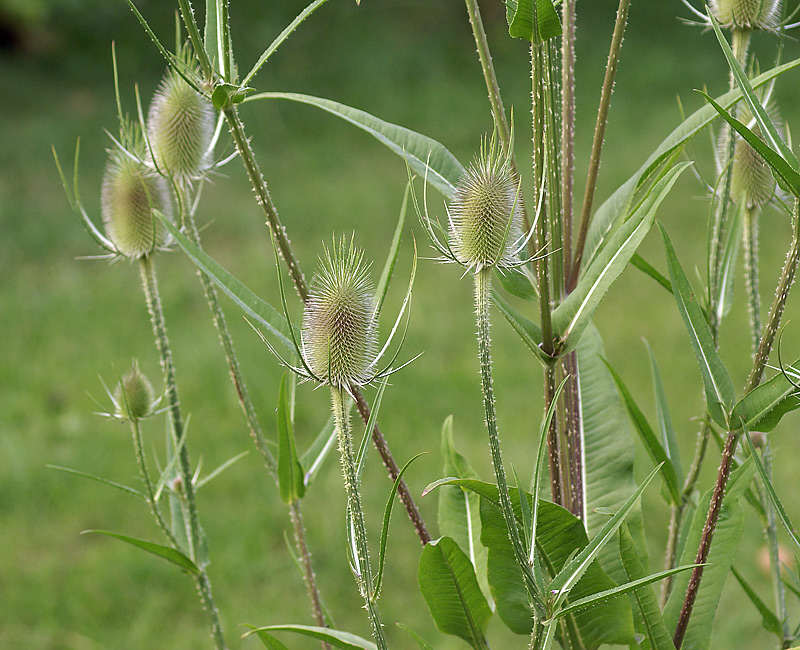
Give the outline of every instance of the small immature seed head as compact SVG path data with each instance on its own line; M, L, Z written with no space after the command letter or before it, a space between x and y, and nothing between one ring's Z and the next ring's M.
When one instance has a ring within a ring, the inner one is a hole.
M767 164L755 151L752 147L743 140L739 139L735 145L731 178L731 196L737 200L745 200L748 208L759 208L766 204L771 198L775 189L776 182Z
M516 261L518 243L522 233L518 191L519 185L511 166L510 157L502 155L494 140L488 144L484 142L480 154L460 180L448 209L450 232L450 246L458 262L476 270L489 266L508 266Z
M153 389L149 381L141 372L136 361L134 361L131 370L123 376L114 393L114 400L119 417L135 421L149 416L153 410L155 402Z
M374 296L367 265L363 261L363 252L343 239L326 250L312 282L311 293L306 303L303 321L303 353L306 361L316 378L327 384L340 388L368 383L374 375L373 365L375 360L377 328L374 310Z
M106 167L102 187L102 216L107 236L122 255L131 260L142 258L166 242L166 231L153 212L157 210L171 217L172 212L172 201L169 189L165 180L142 162L117 149L113 149L110 154Z
M750 31L755 30L771 29L776 27L780 18L781 10L781 0L711 0L711 9L716 19L725 27Z
M156 164L166 173L172 175L177 181L188 182L201 176L208 166L209 151L214 131L214 113L212 105L173 70L169 70L154 94L149 111L147 133L154 155Z

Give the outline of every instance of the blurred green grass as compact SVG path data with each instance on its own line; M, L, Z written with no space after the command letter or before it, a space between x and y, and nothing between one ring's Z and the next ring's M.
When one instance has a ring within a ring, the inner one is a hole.
M90 9L62 7L0 58L2 146L0 150L0 342L0 648L49 649L209 647L208 636L192 585L170 566L109 540L78 535L84 529L104 528L157 540L157 531L141 504L100 485L45 468L46 463L74 467L134 485L136 473L127 428L91 414L105 397L99 375L110 384L135 356L152 379L159 374L135 267L74 259L98 252L69 210L52 163L51 144L69 162L76 138L82 138L81 184L87 206L96 214L107 139L101 129L115 130L110 41L116 39L125 104L132 109L134 81L147 99L162 73L162 62L122 2ZM491 121L463 4L456 2L365 0L358 10L352 2L330 2L291 38L256 79L257 88L314 93L348 103L437 138L466 162ZM276 203L307 273L333 232L353 232L380 269L407 181L403 163L367 136L308 107L266 102L241 109ZM491 476L481 417L470 286L454 268L421 262L405 353L425 355L393 379L380 420L398 461L428 450L407 475L414 494L440 475L439 427L454 412L458 445L484 477ZM211 576L232 648L243 623L309 622L304 590L283 542L287 512L254 452L200 492L199 510L211 543ZM690 112L701 104L691 89L708 85L713 94L724 90L728 77L712 36L679 24L673 16L683 11L677 2L633 7L612 109L598 194L600 201L639 166L649 152L679 122L676 93ZM178 252L157 260L183 402L190 414L189 450L208 470L250 446L193 270ZM665 378L684 457L690 458L702 398L696 366L673 301L640 273L629 269L612 289L597 316L608 357L652 416L648 363L641 336L651 342ZM234 160L206 191L200 213L208 250L255 291L276 303L275 271L269 240L243 173ZM336 462L329 462L304 502L308 532L323 595L339 627L369 635L344 558L343 494ZM500 319L493 330L499 415L506 456L524 473L541 412L540 370ZM386 620L408 623L440 649L464 646L436 632L414 582L419 545L399 507L393 517L383 608ZM579 8L577 192L580 196L615 3L606 0ZM501 4L485 5L487 27L507 106L514 106L521 160L527 159L529 82L525 44L507 39ZM704 265L707 201L687 173L660 211L687 270ZM280 370L235 309L226 305L238 350L265 429L271 431ZM293 0L271 8L255 2L233 2L233 30L241 66L245 68L304 5ZM716 648L764 647L770 641L738 586L729 581L718 618ZM793 460L800 450L794 417L776 433L776 476L791 515L800 517ZM747 373L747 327L739 277L737 303L722 330L723 355L739 386ZM762 218L763 285L774 283L789 240L787 220L771 211ZM327 399L307 386L300 389L297 432L303 446L327 419ZM756 565L762 534L751 511L737 561L770 602L769 583ZM364 482L371 527L376 530L390 485L373 452ZM666 513L654 489L644 503L654 559L664 544ZM148 2L141 7L169 40L172 18L170 3ZM779 97L792 126L800 97L794 75L779 85ZM708 139L702 136L692 146L701 170L710 170ZM523 644L493 622L491 632L498 648ZM649 236L642 253L660 267L662 256L657 236ZM163 422L156 418L147 426L148 449L163 440ZM420 502L435 535L435 495ZM411 241L406 234L397 278L408 271ZM796 354L792 322L783 341L789 358ZM401 631L389 630L392 647L411 647ZM398 279L386 311L390 314L402 297ZM638 473L645 474L651 463L639 449ZM713 458L702 478L707 487L713 482ZM796 319L798 300L792 296L787 317ZM787 43L787 59L799 55L796 43ZM289 647L315 647L292 639ZM420 254L429 254L419 232Z

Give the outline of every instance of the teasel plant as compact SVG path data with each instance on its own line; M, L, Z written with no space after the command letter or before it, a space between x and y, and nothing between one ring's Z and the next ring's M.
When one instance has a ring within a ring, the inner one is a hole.
M387 650L387 643L378 605L383 576L386 538L393 500L404 471L414 459L408 462L396 479L389 498L383 524L378 571L374 570L370 558L366 525L360 490L360 480L366 458L367 444L371 422L367 422L367 433L355 453L347 396L354 400L353 388L381 382L373 417L377 417L378 408L388 377L414 361L417 357L395 367L405 333L390 360L381 368L379 362L390 348L409 306L416 269L415 253L408 288L395 322L383 347L378 351L377 340L378 321L388 281L386 275L376 293L373 289L363 251L343 237L325 250L311 285L309 297L305 302L303 320L299 341L291 324L283 283L279 282L282 303L298 363L294 364L283 357L259 330L260 338L280 363L300 378L329 388L347 499L346 526L350 566L368 614L375 642L380 650ZM278 250L275 245L276 263L279 275ZM262 628L255 631L264 634L269 628Z

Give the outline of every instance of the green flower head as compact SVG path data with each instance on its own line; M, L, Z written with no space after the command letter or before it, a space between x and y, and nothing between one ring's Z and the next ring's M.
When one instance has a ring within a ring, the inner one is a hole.
M781 0L711 0L710 7L716 19L725 27L746 30L763 30L774 29L778 25L781 13Z
M141 372L136 361L134 361L130 371L123 376L115 389L113 397L117 417L132 420L137 420L147 417L152 414L155 404L155 399L152 386L146 377Z

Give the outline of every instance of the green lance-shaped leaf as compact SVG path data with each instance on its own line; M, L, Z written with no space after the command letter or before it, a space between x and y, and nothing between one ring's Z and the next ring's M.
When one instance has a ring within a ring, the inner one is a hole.
M493 288L490 293L492 301L533 354L544 363L553 362L543 351L541 347L542 339L541 329L539 325L521 315Z
M528 301L535 301L538 297L538 292L534 284L530 270L525 266L513 268L495 269L495 275L503 288L510 294Z
M784 374L780 373L768 381L762 384L749 393L734 407L731 419L731 425L737 430L744 425L749 430L764 432L772 431L784 416L800 407L800 392L787 378ZM800 367L800 359L792 365L793 368Z
M648 453L655 464L664 463L664 468L662 474L662 478L667 491L667 500L674 505L681 505L681 486L679 485L676 472L664 448L620 376L606 360L606 365L616 385L635 430L644 444Z
M724 53L734 78L743 96L745 102L759 127L764 134L771 148L777 151L783 159L789 163L793 169L798 170L798 161L791 149L782 139L766 110L759 100L741 65L726 40L713 13L709 11L709 16L715 33Z
M101 530L86 530L80 534L100 534L117 539L168 561L193 575L199 575L200 569L185 555L176 549L136 538L112 532Z
M664 241L664 245L676 302L689 334L691 343L698 361L704 386L708 410L713 420L727 429L729 415L733 406L735 395L732 379L719 356L706 319L688 280L678 260L677 256L665 229L659 224Z
M672 293L672 286L668 279L662 274L652 265L640 255L636 252L631 259L631 265L641 271L654 280L670 293Z
M285 317L268 303L260 298L220 265L212 258L192 243L178 228L162 215L156 214L182 249L196 266L202 271L249 316L265 328L286 348L294 355L295 347L287 335L289 326Z
M281 379L276 415L278 438L278 480L281 499L287 504L291 504L303 497L305 493L305 473L300 463L297 455L286 384L288 373L284 373Z
M432 646L420 635L414 630L408 626L399 622L394 623L401 629L405 631L414 641L421 650L433 650Z
M509 33L512 37L519 38L538 44L562 34L562 30L558 15L551 0L517 0L507 4L507 16L509 24Z
M47 464L46 467L50 469L54 469L86 478L105 484L145 500L148 498L145 495L139 491L133 488L92 474L78 470L60 466Z
M638 612L637 622L649 641L651 650L674 650L672 637L667 628L660 610L656 596L651 586L644 586L634 591L631 599L635 601ZM646 573L636 550L636 546L627 525L620 527L619 550L623 565L630 580L636 580L644 577Z
M611 237L608 243L586 270L575 289L554 311L552 315L554 334L561 340L564 351L569 351L575 348L605 294L625 268L638 247L654 223L657 209L680 175L692 163L684 163L674 167L655 185L637 210Z
M744 214L747 209L747 201L739 201L733 213L731 221L727 228L727 235L723 246L717 290L717 294L714 301L717 311L716 316L718 323L729 313L732 306L734 295L734 282L738 253L742 239L742 230L744 222Z
M487 575L487 551L480 543L479 497L475 493L456 486L447 485L440 488L437 514L440 533L445 536L451 537L468 556L475 567L476 576L485 596L490 597ZM478 475L455 447L453 432L453 418L451 414L443 424L441 434L441 449L444 462L443 473L446 476L477 479Z
M426 545L420 558L418 570L418 579L421 592L426 601L438 629L444 633L460 637L477 650L487 650L485 632L492 613L477 581L472 563L466 555L450 537L443 537Z
M588 267L599 249L604 246L609 235L618 221L624 219L635 195L656 172L662 164L683 148L684 145L718 116L716 110L708 104L694 112L669 134L653 152L639 169L608 198L597 210L592 219L585 246L584 269ZM750 81L752 87L757 88L771 81L781 74L800 66L800 57L762 73ZM721 106L727 109L742 97L741 90L735 89L717 97L715 101Z
M247 625L252 629L243 636L247 637L255 634L260 637L261 633L269 635L273 632L284 631L310 637L324 641L341 650L377 650L377 646L372 642L350 633L323 627L300 625L277 625L258 627Z
M400 213L388 254L376 289L375 310L376 314L380 314L381 310L394 270L399 250L399 247L403 229L404 228L409 196L411 187L409 182L406 187L404 194Z
M302 455L300 459L301 466L308 468L305 479L306 487L310 486L314 479L318 473L321 466L331 449L335 446L336 438L335 424L333 416L330 416L307 450Z
M682 648L697 650L706 650L710 649L714 619L724 584L729 573L744 529L744 513L739 501L751 482L755 471L753 464L749 459L731 475L707 560L702 579L683 642ZM694 562L707 516L712 491L710 489L700 501L690 527L681 560L682 565ZM668 629L675 630L689 580L689 574L680 574L675 578L671 594L663 613Z
M666 393L660 371L654 354L649 344L645 340L645 344L650 358L656 408L661 439L664 448L677 476L678 483L683 486L684 474L680 456L680 452L667 401Z
M608 517L601 509L606 508L616 512L637 489L634 473L635 445L628 418L613 381L602 359L604 355L603 342L597 329L592 324L586 331L577 349L579 376L581 418L583 436L585 477L584 484L586 510L585 517L587 531L590 536L596 535L608 521ZM608 544L600 553L599 562L604 571L618 584L629 581L615 544ZM641 509L636 505L626 520L643 562L647 564L647 546Z
M430 138L400 126L386 122L364 111L327 99L296 93L267 92L249 96L246 102L264 99L284 99L314 106L343 119L370 134L407 161L413 171L433 185L449 199L453 197L456 185L466 168L440 143Z
M747 581L739 572L736 567L732 567L731 570L734 576L750 600L759 612L762 618L762 624L767 631L776 635L781 642L783 639L783 632L781 623L777 616L758 595L751 585Z
M790 162L768 145L754 132L731 115L706 94L701 92L706 99L711 105L742 137L750 146L769 166L781 187L796 197L800 197L800 174Z
M501 620L516 634L530 634L533 622L533 614L526 589L509 539L496 485L472 479L444 479L443 483L457 485L475 492L481 497L481 542L489 551L489 581ZM537 557L545 571L551 576L556 575L566 562L589 543L583 522L565 509L548 501L539 499L537 516ZM624 597L617 597L574 614L574 623L586 647L596 647L604 642L626 644L632 641L633 629L630 606ZM572 590L571 597L582 598L614 587L616 583L607 576L598 563L593 562ZM522 527L522 513L519 489L509 488L510 496L517 520ZM523 491L532 511L532 495Z
M795 545L800 549L800 538L789 517L776 491L772 482L763 465L757 453L750 436L749 431L745 430L745 435L748 446L751 452L751 456L748 462L751 458L763 482L768 496L774 507L779 519Z

